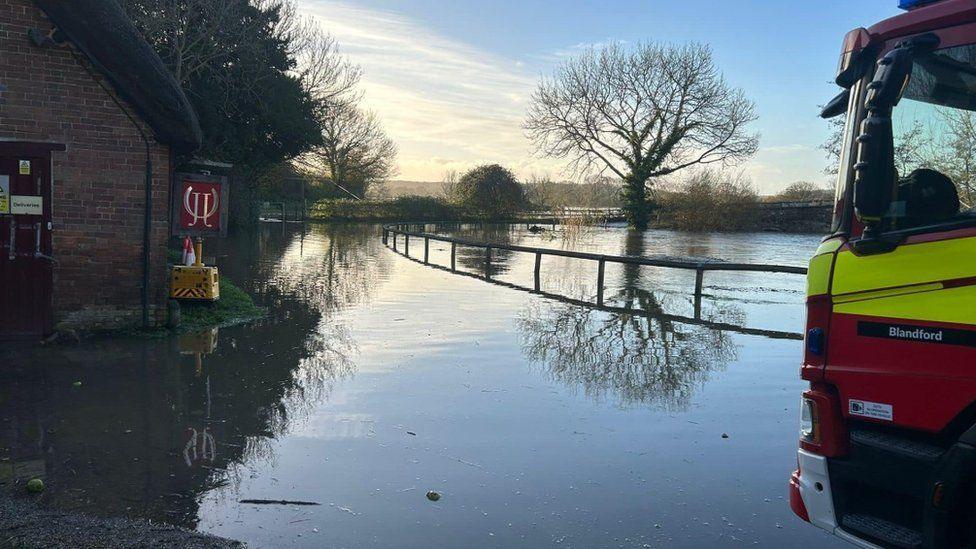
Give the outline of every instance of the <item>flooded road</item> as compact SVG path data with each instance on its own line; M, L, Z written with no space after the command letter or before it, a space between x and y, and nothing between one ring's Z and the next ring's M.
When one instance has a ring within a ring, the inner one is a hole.
M216 255L222 273L255 294L270 315L257 323L158 341L100 341L53 348L0 350L0 479L44 475L47 504L91 513L151 518L245 541L253 547L564 547L839 546L838 542L792 516L786 498L786 479L795 466L801 342L675 320L693 316L694 273L645 267L607 265L607 305L642 310L643 314L621 314L555 300L425 266L383 247L378 226L344 225L293 227L266 225L256 237L223 243ZM485 231L493 241L631 255L696 257L803 265L820 240L815 235L687 235L654 230L642 235L619 228L535 234L505 228ZM802 332L803 276L708 272L701 319L760 330ZM569 259L545 258L542 289L589 301L595 296L596 265ZM491 277L500 282L531 287L533 256L501 252L493 258ZM460 249L458 265L474 273L483 268L482 250ZM448 246L431 242L431 262L447 265ZM244 499L318 502L313 506L240 503ZM424 495L431 489L443 496L435 503ZM485 236L471 227L464 236Z

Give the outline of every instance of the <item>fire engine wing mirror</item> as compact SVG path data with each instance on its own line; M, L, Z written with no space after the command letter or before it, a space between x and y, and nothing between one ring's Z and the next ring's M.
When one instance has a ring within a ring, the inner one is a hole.
M865 105L869 110L890 109L898 104L909 82L914 62L914 49L907 45L901 45L891 51L878 61L878 68L873 81L868 84Z
M849 102L850 94L850 89L845 89L827 103L821 110L820 117L824 119L830 119L845 113Z
M885 55L878 63L878 69L872 82L868 83L865 104L868 113L861 126L861 131L857 139L857 161L855 165L854 205L856 216L865 224L864 239L872 239L880 229L880 223L890 206L892 192L897 176L894 164L892 119L891 114L893 107L897 105L910 79L914 55L911 47L903 44Z
M856 173L853 199L856 216L865 224L863 240L876 243L864 245L875 253L891 249L894 245L877 246L876 236L880 229L882 220L889 210L894 186L897 179L893 150L892 109L897 105L909 83L916 55L932 51L939 43L939 37L930 33L917 36L903 42L880 59L873 81L868 84L865 100L865 107L868 113L861 126L861 132L857 139L857 161L854 167Z

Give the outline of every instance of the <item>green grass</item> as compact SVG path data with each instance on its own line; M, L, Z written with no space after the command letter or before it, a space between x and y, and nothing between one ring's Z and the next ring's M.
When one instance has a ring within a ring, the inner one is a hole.
M185 301L181 302L181 331L189 331L241 322L261 317L265 314L265 310L255 304L250 295L238 287L226 278L220 277L220 298L214 302L197 302Z

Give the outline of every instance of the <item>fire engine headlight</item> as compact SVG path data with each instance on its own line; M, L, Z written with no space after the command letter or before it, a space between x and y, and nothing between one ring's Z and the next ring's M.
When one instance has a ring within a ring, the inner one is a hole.
M816 401L805 397L801 399L800 430L800 436L804 441L817 444L820 442L820 435L818 411Z

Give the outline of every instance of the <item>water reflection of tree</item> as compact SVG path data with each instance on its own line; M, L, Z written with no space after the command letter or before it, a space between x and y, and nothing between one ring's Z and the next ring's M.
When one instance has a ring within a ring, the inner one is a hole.
M695 391L707 381L709 373L735 359L737 350L729 334L703 326L679 322L665 314L665 308L656 294L640 286L641 266L624 264L614 304L636 311L632 313L613 313L586 306L536 300L516 320L523 351L530 361L543 365L552 378L571 387L579 387L591 398L603 399L612 393L621 405L662 405L669 408L681 408L687 405ZM630 231L625 240L625 255L643 255L643 233ZM741 313L733 309L708 311L706 319L734 323L741 320Z
M736 348L727 333L699 326L681 324L649 316L609 313L589 307L551 302L533 302L516 320L523 352L529 360L544 366L552 379L573 387L581 388L588 397L602 400L611 394L622 406L660 404L668 408L683 408L688 404L694 392L704 384L713 369L722 368L736 357Z
M365 302L390 270L391 262L387 255L380 252L382 246L372 228L360 225L344 224L313 225L309 233L291 240L272 261L262 261L254 279L258 282L255 289L259 296L271 299L296 299L322 314L328 314L345 307Z

